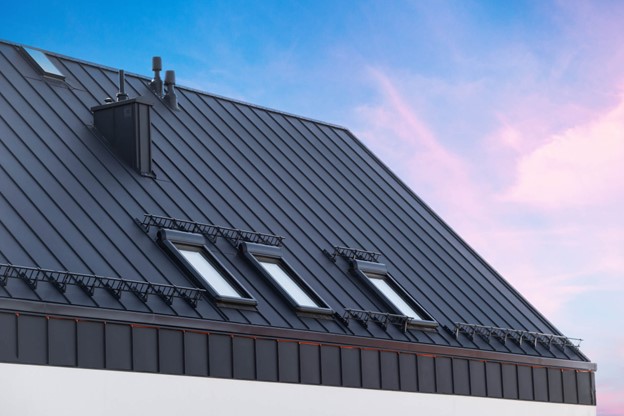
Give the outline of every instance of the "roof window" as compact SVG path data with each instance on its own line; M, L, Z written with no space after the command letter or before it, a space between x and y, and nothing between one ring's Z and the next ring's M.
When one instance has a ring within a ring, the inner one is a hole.
M261 273L276 289L285 298L292 304L294 308L300 312L320 314L333 314L333 311L311 287L299 276L283 257L281 247L276 247L250 243L242 243L242 248L245 255L256 267Z
M370 289L375 291L388 307L395 313L406 316L409 320L408 324L415 324L420 325L425 324L434 323L433 319L392 277L388 272L385 264L359 260L352 260L353 269L356 275L360 277Z
M207 247L204 236L197 234L193 234L170 230L160 230L158 234L160 243L166 248L176 261L186 269L197 285L206 289L217 301L227 305L235 304L256 306L257 302L248 292L214 255Z
M364 273L369 280L384 297L393 304L400 313L411 318L422 320L424 320L420 313L416 312L413 307L408 304L397 292L391 285L389 276L371 273Z
M33 66L42 73L42 75L58 79L65 79L65 75L59 71L59 70L52 62L45 53L39 50L23 47L21 48L25 55Z

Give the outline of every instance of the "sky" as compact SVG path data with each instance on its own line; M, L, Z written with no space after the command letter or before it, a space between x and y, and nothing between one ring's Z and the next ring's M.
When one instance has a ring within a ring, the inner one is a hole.
M153 1L5 2L0 21L0 38L149 76L152 55L161 55L165 69L175 69L179 84L348 127L359 138L500 273L567 336L584 339L580 347L597 364L598 416L624 415L624 215L624 28L624 1L467 1L324 1Z

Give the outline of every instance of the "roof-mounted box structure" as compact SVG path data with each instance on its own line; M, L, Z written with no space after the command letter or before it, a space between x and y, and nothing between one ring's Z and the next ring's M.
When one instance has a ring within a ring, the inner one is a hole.
M150 104L139 96L138 98L109 103L90 108L94 115L94 124L96 128L104 137L115 153L124 161L142 175L147 176L152 176L151 133Z

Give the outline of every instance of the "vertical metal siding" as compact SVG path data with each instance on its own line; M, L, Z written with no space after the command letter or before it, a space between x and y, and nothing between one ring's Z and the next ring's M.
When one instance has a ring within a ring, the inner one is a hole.
M436 357L435 360L436 384L436 392L440 393L453 394L453 373L452 362L451 358L445 357Z
M278 381L278 351L277 353L278 343L274 340L258 339L256 342L256 373L258 380L267 381Z
M407 391L414 392L418 391L418 383L416 361L417 355L411 354L399 353L399 367L400 385L402 391Z
M98 369L105 368L105 351L104 324L100 322L84 321L77 321L77 348L78 366L82 368L91 368Z
M17 354L17 320L18 318L16 314L12 314L0 313L0 334L3 334L0 337L0 360L7 362L16 362L19 358Z
M360 349L350 348L340 348L341 360L341 376L344 386L349 387L361 387L362 383Z
M453 376L452 374L453 386L453 390L455 394L464 395L470 395L470 377L469 360L456 358L453 358L452 362Z
M548 381L548 385L549 401L554 402L563 402L563 388L562 373L560 369L553 369L549 368L547 372Z
M208 338L206 334L186 331L184 333L184 354L185 374L197 376L208 376Z
M533 379L532 368L528 366L517 366L518 384L519 399L524 400L533 400Z
M299 373L299 364L300 360L299 355L299 347L297 342L278 342L278 357L279 381L286 382L296 383L300 382Z
M132 327L128 325L124 325L107 323L105 329L106 368L114 370L129 370L133 369Z
M321 368L322 384L330 386L338 386L342 385L341 374L341 351L339 347L331 346L321 346Z
M57 366L77 366L77 344L73 341L77 339L76 331L77 329L75 320L67 320L53 319L48 322L48 352L49 364Z
M419 392L434 393L436 389L436 385L435 364L433 357L420 355L417 356L417 360L418 382Z
M385 351L380 351L380 366L381 388L385 390L400 390L399 362L398 359L399 354L395 352Z
M584 372L578 371L577 375L579 402L581 404L589 405L593 404L593 399L592 390L593 392L592 383L594 374L589 372Z
M486 362L485 365L486 370L486 374L487 396L490 397L500 398L503 397L502 384L501 364L494 362Z
M314 344L302 343L299 346L300 361L299 359L300 373L300 379L303 384L321 384L320 346Z
M256 355L254 350L255 342L253 338L235 337L232 340L232 347L233 351L232 355L233 365L233 378L239 379L250 380L256 379L256 370L257 366L256 359Z
M564 403L578 403L577 386L577 371L562 370L563 392Z
M518 399L518 385L517 366L510 364L502 364L502 377L503 393L503 397L509 399Z
M556 401L551 399L550 400L549 390L548 373L548 369L543 367L533 367L533 385L534 399L537 401Z
M380 366L379 359L379 350L362 349L360 354L361 362L361 367L362 387L366 388L377 389L381 388Z
M345 346L330 345L214 333L204 333L171 328L148 327L121 323L111 323L0 312L0 362L42 364L104 369L128 370L256 380L434 393L497 397L512 399L573 403L595 405L594 388L594 373L590 372L437 356Z
M470 378L471 394L475 396L484 397L487 395L487 389L485 368L485 364L483 361L471 360L470 363Z
M17 340L19 361L28 364L46 364L48 360L47 347L48 342L47 325L47 321L46 317L36 316L21 315L17 322Z
M159 372L167 374L184 374L184 333L180 331L163 329L158 330L158 354Z
M227 335L211 334L209 336L209 367L210 371L209 373L211 377L232 378L233 374L232 351L232 337Z
M132 344L133 366L133 371L148 372L156 372L159 370L158 365L158 333L156 329L143 327L134 327L132 331Z

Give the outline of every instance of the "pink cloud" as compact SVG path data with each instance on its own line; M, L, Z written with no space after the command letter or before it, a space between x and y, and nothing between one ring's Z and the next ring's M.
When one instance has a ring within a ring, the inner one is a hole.
M597 414L599 416L620 416L624 415L624 397L618 384L612 385L614 384L608 385L602 385L597 392L597 401L599 405L599 410Z
M553 209L569 207L601 205L618 199L624 201L624 180L622 180L622 170L624 166L624 99L616 108L586 124L569 128L562 133L553 135L546 143L521 158L517 168L517 181L504 197L512 202L525 203L543 209Z
M470 166L459 156L445 147L432 130L402 93L393 80L381 70L370 68L369 74L377 86L384 104L380 106L363 106L358 109L361 118L365 120L366 130L360 133L383 160L391 161L390 167L412 186L416 191L430 201L443 200L452 207L451 212L461 212L465 216L480 215L483 211L478 200L474 182L470 178ZM452 188L452 199L448 197Z
M612 377L624 371L624 358L597 346L604 343L618 345L624 340L605 336L610 324L595 324L624 316L624 304L598 304L596 300L607 295L624 299L624 222L621 212L624 201L624 99L609 108L584 108L571 104L562 105L554 123L549 115L557 106L547 99L534 96L515 105L510 97L504 110L483 108L496 114L491 130L465 152L460 154L447 138L436 132L436 125L425 118L422 106L427 97L414 98L409 92L409 79L376 69L369 71L382 100L377 104L360 107L358 112L363 128L358 135L464 238L532 303L568 336L586 339L586 351L598 364L599 414L623 414L624 383Z

